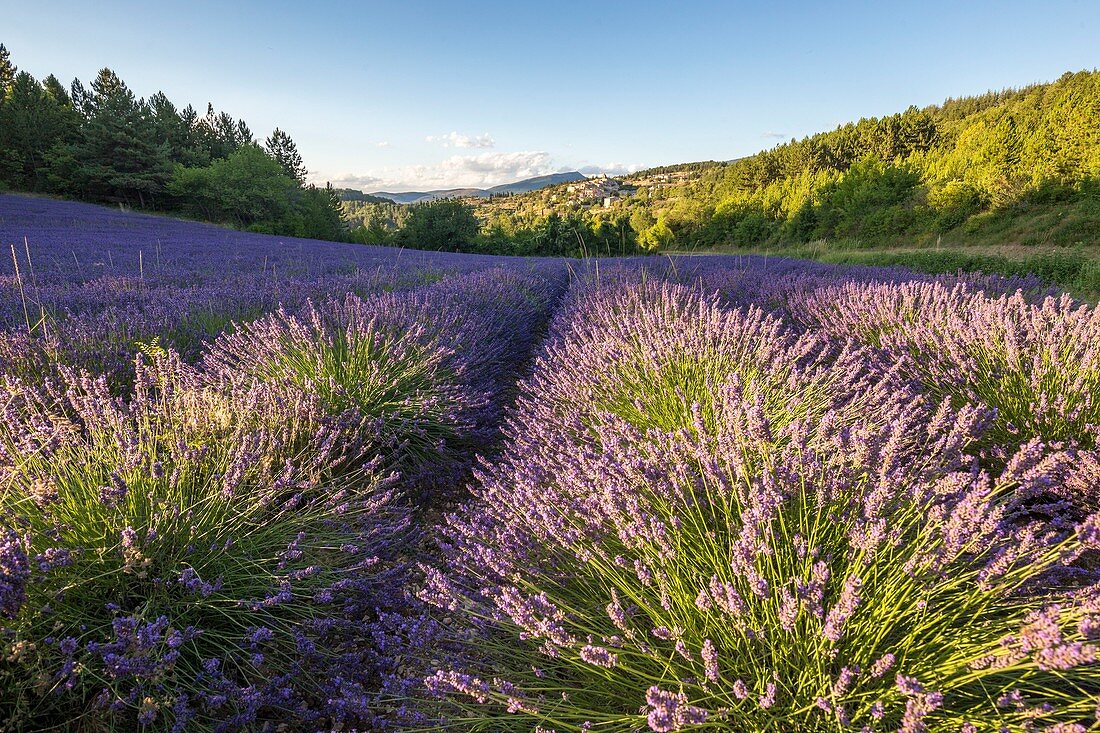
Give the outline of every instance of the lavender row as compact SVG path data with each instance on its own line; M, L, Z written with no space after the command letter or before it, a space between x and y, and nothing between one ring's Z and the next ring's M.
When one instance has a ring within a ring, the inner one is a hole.
M765 261L760 258L737 258L737 263L710 258L695 258L659 272L661 279L691 283L719 295L725 304L760 307L780 315L794 329L818 332L837 340L853 339L882 351L882 358L897 366L898 373L937 399L948 399L957 407L967 404L986 406L996 413L985 440L990 453L999 455L1001 467L1012 450L1032 441L1069 445L1078 449L1078 461L1094 468L1100 464L1100 311L1042 286L1033 278L1006 278L976 274L952 276L918 276L898 268L834 267L789 261ZM1078 503L1095 508L1100 504L1100 482L1075 480L1066 492Z
M419 540L408 491L454 479L470 459L469 435L482 435L505 399L500 387L515 370L562 285L562 271L536 268L470 275L417 290L331 300L271 315L217 338L196 367L157 347L137 357L133 395L113 396L105 379L63 366L41 386L7 377L0 397L0 611L5 618L0 645L0 720L6 726L37 729L84 718L93 728L161 730L238 730L247 728L360 729L379 725L378 691L395 658L382 642L402 606L409 560Z
M144 287L135 282L98 280L82 284L40 288L27 286L25 297L10 302L9 324L0 331L0 372L39 382L56 375L61 364L107 376L114 392L125 393L133 381L133 355L144 347L156 346L174 349L189 362L197 359L205 345L235 323L251 321L282 306L297 310L313 299L329 298L331 293L370 293L411 289L450 275L444 272L380 270L346 276L279 282L263 276L221 287Z
M229 390L257 383L288 381L319 397L333 414L348 412L374 420L375 441L395 457L394 465L411 458L421 475L439 485L455 485L476 451L485 447L498 428L508 389L540 333L540 325L565 286L565 269L555 265L533 265L527 268L497 268L446 280L435 285L401 293L383 293L363 298L352 294L305 307L295 314L283 309L218 337L203 356L204 375L218 389Z
M572 289L506 430L509 452L479 476L473 496L442 528L441 561L426 566L422 599L436 609L440 649L422 682L442 702L422 713L437 723L507 731L674 730L703 726L743 730L1087 730L1097 722L1100 585L1090 554L1100 548L1100 514L1080 516L1070 504L1049 498L1050 486L1085 479L1074 454L1029 442L993 474L983 468L980 450L997 415L983 406L932 399L881 350L836 341L755 309L728 309L719 299L688 288L603 272L598 283Z

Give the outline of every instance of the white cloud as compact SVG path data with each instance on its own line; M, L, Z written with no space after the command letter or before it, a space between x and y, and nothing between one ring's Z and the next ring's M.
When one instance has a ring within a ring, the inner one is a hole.
M320 184L330 179L334 186L369 191L419 191L456 188L484 188L534 177L577 170L588 176L597 174L622 175L645 169L644 164L616 162L592 163L584 160L565 166L547 151L517 151L512 152L486 152L475 154L453 155L432 164L398 166L376 169L363 174L346 173L334 175L316 173L310 178Z
M326 183L331 182L334 187L341 188L347 188L359 190L366 190L375 189L384 181L380 178L367 175L356 175L349 173L331 178L317 174L310 175L310 182L322 186Z
M435 142L440 144L444 147L465 148L491 148L495 146L495 141L487 132L480 135L473 136L461 134L456 131L443 135L429 135L424 139L428 142Z
M642 170L647 167L636 163L628 164L617 162L611 162L603 164L587 164L576 168L577 171L587 176L599 174L606 174L610 176L623 175L632 173Z
M549 153L544 151L486 152L478 155L455 155L431 165L414 165L381 169L367 174L346 173L329 177L317 173L313 178L319 182L331 179L334 186L366 190L380 190L399 191L456 188L484 188L533 177L572 170L574 169L556 164Z
M772 139L786 139L786 134L781 132L767 131L762 133L762 137Z
M379 141L375 143L376 147L381 148L387 148L391 147L391 143L388 141Z

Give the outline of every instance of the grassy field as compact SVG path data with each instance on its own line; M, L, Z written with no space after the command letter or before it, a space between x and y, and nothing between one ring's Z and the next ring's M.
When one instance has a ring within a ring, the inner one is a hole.
M1022 275L1033 273L1081 298L1095 303L1100 297L1100 247L1058 248L1028 248L1010 245L1004 246L917 248L896 248L865 250L835 250L824 246L803 248L791 251L789 255L837 264L888 265L903 265L918 271L934 273L954 273L960 271L979 271L1009 275Z
M727 248L714 249L714 253L744 253L812 260L833 264L852 264L882 266L904 266L920 272L934 273L983 272L1007 275L1023 275L1032 273L1084 300L1094 304L1100 301L1100 245L1069 248L1053 247L1027 247L1018 245L948 246L933 247L897 246L869 248L846 246L844 242L836 243L822 241L801 246L751 249Z
M980 271L1010 275L1035 274L1083 299L1095 303L1100 300L1100 202L1089 198L1074 201L1019 203L1005 211L985 213L972 217L959 227L940 235L928 234L912 238L873 242L850 238L774 246L749 250L741 248L717 248L715 252L747 252L815 260L834 264L899 265L929 273L954 273L960 271Z

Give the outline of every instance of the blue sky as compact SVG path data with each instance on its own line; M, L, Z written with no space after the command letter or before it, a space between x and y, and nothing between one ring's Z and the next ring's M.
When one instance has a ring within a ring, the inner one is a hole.
M0 36L19 67L37 76L90 79L104 65L116 70L141 97L162 90L180 106L190 103L202 111L208 101L247 121L261 139L277 124L293 136L314 179L367 190L483 186L561 170L617 171L686 161L735 158L860 117L882 115L956 96L1056 79L1062 72L1100 67L1100 3L1093 0L1030 2L722 2L425 2L68 2L0 0Z

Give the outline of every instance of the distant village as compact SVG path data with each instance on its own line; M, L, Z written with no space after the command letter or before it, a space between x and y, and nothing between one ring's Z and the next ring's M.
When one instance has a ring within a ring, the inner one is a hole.
M688 184L698 175L698 171L686 170L652 171L616 176L603 173L591 175L581 180L553 185L523 193L498 194L489 196L464 196L460 199L474 207L480 218L487 221L498 215L510 216L523 212L543 217L571 210L596 208L609 211L632 206L631 200L641 192L664 199L664 191Z
M623 181L604 174L600 174L566 186L566 191L568 202L581 205L601 201L604 208L609 208L616 202L636 191L636 187L626 185Z
M611 208L614 204L635 194L641 188L659 190L685 184L692 176L692 172L678 171L671 173L664 173L640 177L632 176L629 181L602 174L598 174L566 186L567 203L578 205L601 203L604 208Z
M477 192L455 190L426 192L423 196L434 194L436 199L448 198L461 201L471 207L485 226L517 217L528 222L534 217L548 217L554 214L564 215L586 210L593 214L599 211L611 216L634 211L638 206L647 207L656 200L663 200L675 190L689 184L700 174L694 167L689 169L656 169L618 176L602 173L555 183L525 191ZM370 195L351 190L340 190L345 215L365 226L369 219L380 216L383 228L391 230L399 229L405 215L403 208L374 210L374 205L386 202L386 193Z

